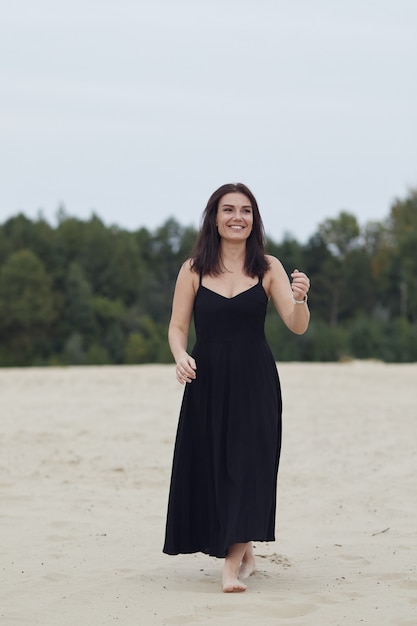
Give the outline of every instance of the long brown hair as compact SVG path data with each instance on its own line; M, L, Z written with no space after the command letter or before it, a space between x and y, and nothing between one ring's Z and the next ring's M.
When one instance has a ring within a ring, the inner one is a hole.
M257 202L251 191L243 183L230 183L220 186L210 197L202 217L202 224L192 255L192 267L194 271L203 275L209 274L217 275L224 271L220 255L220 238L216 224L216 218L219 202L224 195L230 193L242 193L251 201L253 216L253 223L252 230L246 242L246 252L244 268L247 275L263 277L270 265L265 257L265 233Z

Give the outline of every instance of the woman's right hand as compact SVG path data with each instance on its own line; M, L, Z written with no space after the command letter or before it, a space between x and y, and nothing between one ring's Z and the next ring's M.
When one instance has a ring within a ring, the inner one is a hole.
M176 365L176 373L177 379L180 384L191 383L196 377L196 371L197 367L194 358L187 353L185 353L183 357L179 358Z

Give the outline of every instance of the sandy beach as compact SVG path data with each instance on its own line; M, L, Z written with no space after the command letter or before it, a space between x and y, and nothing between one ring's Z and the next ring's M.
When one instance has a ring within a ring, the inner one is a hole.
M260 571L248 580L249 589L243 594L222 594L220 584L222 561L201 554L173 557L162 554L166 506L175 433L182 392L171 365L13 369L0 370L0 621L2 625L80 626L221 625L337 626L342 625L417 626L417 364L392 365L356 361L342 364L277 364L283 389L283 448L279 473L276 542L254 545Z

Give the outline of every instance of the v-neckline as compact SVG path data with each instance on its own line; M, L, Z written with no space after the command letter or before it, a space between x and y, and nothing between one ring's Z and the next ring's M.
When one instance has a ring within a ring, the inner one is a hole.
M209 288L202 284L198 285L208 291L224 299L228 300L232 300L250 291L256 287L260 284L262 283L259 282L244 290L230 297L224 295Z

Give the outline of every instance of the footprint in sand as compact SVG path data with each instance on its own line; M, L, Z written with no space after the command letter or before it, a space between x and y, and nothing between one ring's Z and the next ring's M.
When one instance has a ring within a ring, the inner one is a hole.
M346 561L350 561L354 562L354 561L363 565L369 565L370 563L371 562L362 556L360 555L340 554L342 555L339 555L339 558L343 559Z
M289 561L285 556L277 554L278 553L273 553L269 555L257 554L254 555L258 558L265 559L273 563L280 565L285 568L291 567L291 563Z
M399 586L403 589L407 589L415 591L417 591L417 580L415 579L408 579L402 581Z

